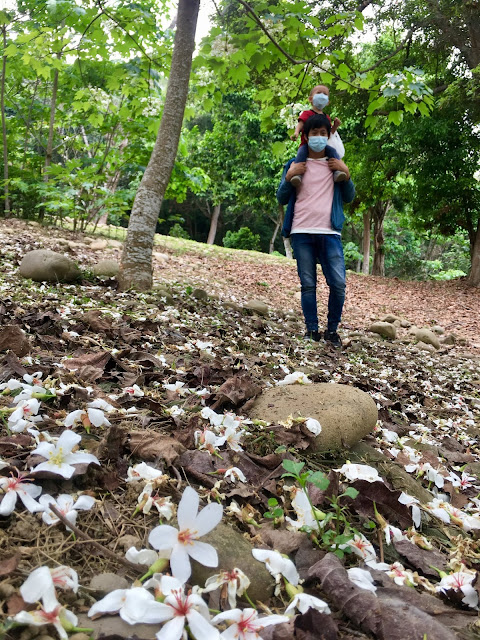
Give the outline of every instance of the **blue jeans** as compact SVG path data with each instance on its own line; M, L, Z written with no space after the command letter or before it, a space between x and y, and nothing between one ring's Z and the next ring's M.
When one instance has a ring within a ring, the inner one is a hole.
M346 274L342 243L339 235L295 233L291 235L291 242L297 262L297 269L301 284L301 303L306 325L308 331L318 331L318 322L316 292L317 280L316 264L320 264L329 289L327 330L336 331L340 322L345 298L346 280Z

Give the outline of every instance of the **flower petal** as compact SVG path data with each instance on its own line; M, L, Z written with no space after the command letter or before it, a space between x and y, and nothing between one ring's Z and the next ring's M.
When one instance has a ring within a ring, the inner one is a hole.
M186 548L188 555L201 564L208 567L218 567L218 554L214 547L210 544L199 541L195 541Z
M78 510L88 510L92 508L95 503L95 499L91 496L85 495L81 495L78 499L73 505L73 509Z
M201 537L216 527L222 519L223 513L223 506L217 503L212 503L203 508L202 511L197 516L193 525L193 527L198 533L198 537Z
M39 511L43 511L43 507L35 500L25 491L21 490L17 490L17 494L20 499L26 508L32 513L34 513Z
M61 448L64 452L66 454L70 453L75 446L81 441L82 437L69 429L65 429L61 434L56 444L56 448L59 449Z
M156 635L157 640L179 640L181 639L185 624L185 616L176 616L171 620L164 625L163 627Z
M216 624L223 621L230 621L239 622L242 618L244 614L249 615L247 612L254 612L254 609L248 608L243 610L237 609L228 610L216 615L212 620L212 624Z
M173 548L170 560L170 566L173 576L183 583L187 581L191 574L191 567L189 557L185 546L178 544Z
M190 629L196 640L215 640L220 637L218 630L212 627L211 623L204 618L201 614L192 608L186 616L189 624Z
M4 516L8 516L14 511L17 499L17 494L15 491L11 490L4 495L2 500L0 504L0 515Z
M187 486L178 505L177 518L180 532L185 529L191 529L195 528L195 523L197 516L199 504L199 497L196 491L192 487Z
M117 613L125 603L126 599L127 589L118 589L109 593L102 599L98 601L92 606L88 612L88 616L92 617L99 614L108 613Z
M157 550L173 548L177 544L179 531L170 525L159 525L150 532L148 540L151 546Z
M28 603L34 603L40 601L46 593L50 604L51 599L49 592L53 595L54 600L56 600L53 580L50 571L47 567L39 567L32 572L20 588L20 593L24 601ZM47 610L52 610L47 606Z

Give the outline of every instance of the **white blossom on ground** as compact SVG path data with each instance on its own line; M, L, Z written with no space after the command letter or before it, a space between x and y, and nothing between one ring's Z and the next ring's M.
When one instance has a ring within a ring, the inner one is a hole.
M45 457L47 461L39 464L33 470L34 472L45 471L60 475L67 479L71 478L75 470L73 465L85 463L88 464L93 463L100 464L98 460L94 455L83 452L73 452L73 449L81 442L81 436L67 429L59 437L56 444L52 444L45 442L41 442L37 448L31 453Z
M85 410L76 410L68 414L64 421L64 426L69 427L75 426L79 421L87 430L92 426L98 427L105 426L110 426L111 424L106 417L103 410L89 407Z
M449 505L440 499L435 497L433 500L423 506L435 516L448 525L450 522L450 516L447 509L448 509Z
M88 408L99 409L103 411L105 411L110 412L115 410L115 407L102 398L96 398L96 399L88 403Z
M307 612L311 607L321 613L330 614L331 612L327 603L320 599L311 595L304 593L297 593L285 611L285 615L289 615L296 609L303 614Z
M395 542L407 539L406 537L399 528L396 527L387 523L385 527L383 528L383 532L385 536L386 545L390 545L393 540Z
M79 587L78 574L73 568L63 565L50 569L50 571L53 581L54 586L63 590L71 590L75 593L77 593Z
M226 594L228 598L229 605L234 609L236 605L236 596L242 596L245 591L250 585L250 581L243 571L237 568L235 568L230 571L223 571L208 578L204 588L199 589L199 592L206 593L213 591L222 587L226 589Z
M167 576L163 576L160 581L160 591L165 597L163 603L156 602L155 611L162 615L161 622L167 622L156 635L157 640L178 640L185 636L185 626L188 625L190 632L196 640L217 640L219 636L219 631L212 626L208 606L198 594L184 594L184 584L177 579Z
M287 515L285 519L293 528L298 529L305 526L312 528L314 530L318 530L318 525L312 511L312 507L304 490L294 486L292 489L293 496L291 504L294 509L297 516L297 520L293 520Z
M234 609L220 613L213 618L212 623L217 624L224 621L232 622L231 626L221 634L221 638L225 640L258 640L261 630L268 626L284 623L289 621L288 616L276 615L271 615L263 617L258 617L258 613L255 609L247 608L243 610Z
M458 487L462 491L469 487L476 486L475 484L476 478L463 471L460 477L452 471L451 471L448 479L454 487Z
M75 525L79 510L90 510L95 503L95 499L87 495L82 495L75 501L74 497L68 494L61 494L56 499L46 494L40 497L39 501L43 508L42 519L47 525L54 525L60 522L59 518L48 508L52 505L58 509L72 525Z
M4 494L0 504L0 516L9 516L14 510L18 497L31 514L43 510L42 505L35 500L42 492L42 488L26 481L26 474L20 474L16 477L0 477L0 496Z
M185 410L182 408L178 407L178 405L173 405L173 406L166 409L165 410L166 413L172 417L177 417L185 414Z
M400 562L396 562L391 565L389 571L388 569L387 574L397 585L402 586L406 585L409 586L415 586L417 581L412 571L405 569Z
M223 436L217 436L213 431L206 429L202 431L198 430L194 432L194 436L195 444L199 450L206 450L212 454L216 452L220 446L224 446L226 438Z
M126 559L134 564L138 564L148 566L152 565L159 559L160 555L157 551L149 549L143 549L137 550L136 547L130 547L125 554ZM169 558L169 553L165 553L165 558Z
M88 612L88 617L95 618L107 613L109 614L118 613L122 619L129 624L133 625L139 623L153 624L161 622L165 619L163 613L163 609L161 603L155 601L155 597L143 587L133 587L129 589L118 589L109 593L102 599L98 601L92 606Z
M322 429L322 428L319 421L313 418L308 418L305 423L306 428L315 436L317 436L321 433Z
M469 570L463 567L463 570L444 576L441 581L436 587L436 592L445 593L451 589L462 592L464 596L462 600L463 603L473 608L477 608L478 602L478 593L472 584L476 579L477 575L475 571Z
M276 382L276 386L280 386L292 384L311 384L312 382L304 372L296 371L292 373L287 375L286 375L284 379Z
M185 387L185 383L178 381L173 384L163 384L163 386L166 390L171 392L179 396L184 396L188 393L190 393L189 387Z
M374 584L374 580L372 576L369 571L359 568L349 568L347 572L349 580L358 587L375 593L377 588Z
M126 481L131 482L135 481L142 480L150 482L159 478L163 476L163 472L149 465L144 462L135 465L127 470L127 477Z
M41 416L37 415L40 407L40 402L35 398L27 400L22 400L14 411L9 415L8 422L9 429L15 432L23 431L25 427L25 423L34 423L44 421Z
M150 513L152 507L155 507L162 518L169 520L173 517L174 510L174 506L171 502L171 496L158 496L154 494L155 488L152 483L147 483L138 498L138 508L145 514Z
M359 464L346 463L340 469L334 469L335 472L342 473L349 481L364 480L371 483L374 482L383 482L383 479L379 475L377 470L371 466Z
M253 549L252 554L256 560L264 563L267 569L276 580L277 584L279 583L281 576L282 576L291 584L295 586L298 585L299 577L297 570L293 562L288 558L276 551L261 549Z
M234 466L224 470L224 479L230 481L228 482L234 483L238 480L243 483L248 482L243 472L237 467Z
M363 534L359 533L360 534L355 534L353 538L346 543L339 545L339 549L345 549L349 548L355 554L361 558L366 562L372 561L376 562L376 554L373 546L367 539Z
M223 507L217 503L209 504L198 513L199 503L199 496L193 488L187 487L184 492L178 507L177 518L179 529L166 525L161 525L153 529L149 536L149 542L151 546L159 551L171 550L170 565L173 576L183 582L187 581L191 574L191 568L189 556L204 566L213 567L218 566L218 556L216 550L210 545L198 540L204 535L216 527L223 517Z
M398 502L407 506L411 507L412 517L413 522L415 527L419 529L421 522L421 513L419 505L420 503L418 499L405 493L402 491L398 499Z
M243 449L240 445L243 436L245 432L243 429L239 430L233 427L227 427L224 433L225 442L228 444L231 449L237 452L243 451Z
M133 397L142 397L145 395L138 385L134 384L133 386L127 387L122 390L124 394L130 395Z

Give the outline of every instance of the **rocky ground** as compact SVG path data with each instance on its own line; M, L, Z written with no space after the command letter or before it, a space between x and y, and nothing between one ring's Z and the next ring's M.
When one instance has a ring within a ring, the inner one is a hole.
M189 246L174 251L167 240L156 251L156 287L149 294L117 293L114 279L95 276L93 266L102 258L118 258L121 243L13 222L0 227L1 258L0 303L0 412L0 484L5 494L0 504L0 609L4 615L3 634L23 640L56 636L55 626L11 625L37 606L22 599L19 589L35 568L66 565L77 571L81 587L75 592L56 589L59 602L80 618L76 626L94 629L74 640L101 635L153 639L161 624L128 625L123 614L90 619L87 613L111 589L126 589L147 572L150 561L140 563L127 549L150 549L149 534L161 522L176 526L175 510L189 484L199 493L201 505L223 505L222 523L201 539L217 548L220 569L241 568L251 581L247 594L262 613L284 614L297 580L288 569L268 564L279 585L251 549L278 550L292 560L304 591L324 602L288 622L265 628L262 638L339 638L437 639L476 638L480 515L480 451L478 447L480 404L479 358L477 354L479 293L456 283L408 283L350 276L343 351L303 340L293 264L241 252L203 254ZM19 276L18 267L26 252L39 248L65 252L85 270L80 283L65 285L35 283ZM51 499L72 517L61 494L78 503L73 534L51 509ZM201 585L216 571L193 561L189 586ZM231 609L220 592L203 596L213 610ZM16 505L10 510L14 487L5 480L24 474ZM75 471L69 478L58 471L68 448ZM56 439L65 433L81 438L60 451ZM45 511L21 503L27 481L31 496ZM346 396L342 384L359 397ZM367 574L344 571L362 567ZM377 319L385 323L368 331ZM240 596L241 607L251 606Z

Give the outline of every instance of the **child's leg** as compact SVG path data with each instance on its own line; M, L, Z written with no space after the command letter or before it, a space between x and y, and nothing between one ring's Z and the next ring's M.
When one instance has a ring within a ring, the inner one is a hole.
M296 157L294 161L295 163L306 162L308 155L308 144L302 144L299 148ZM296 188L301 185L302 180L302 176L298 175L292 177L290 183Z

